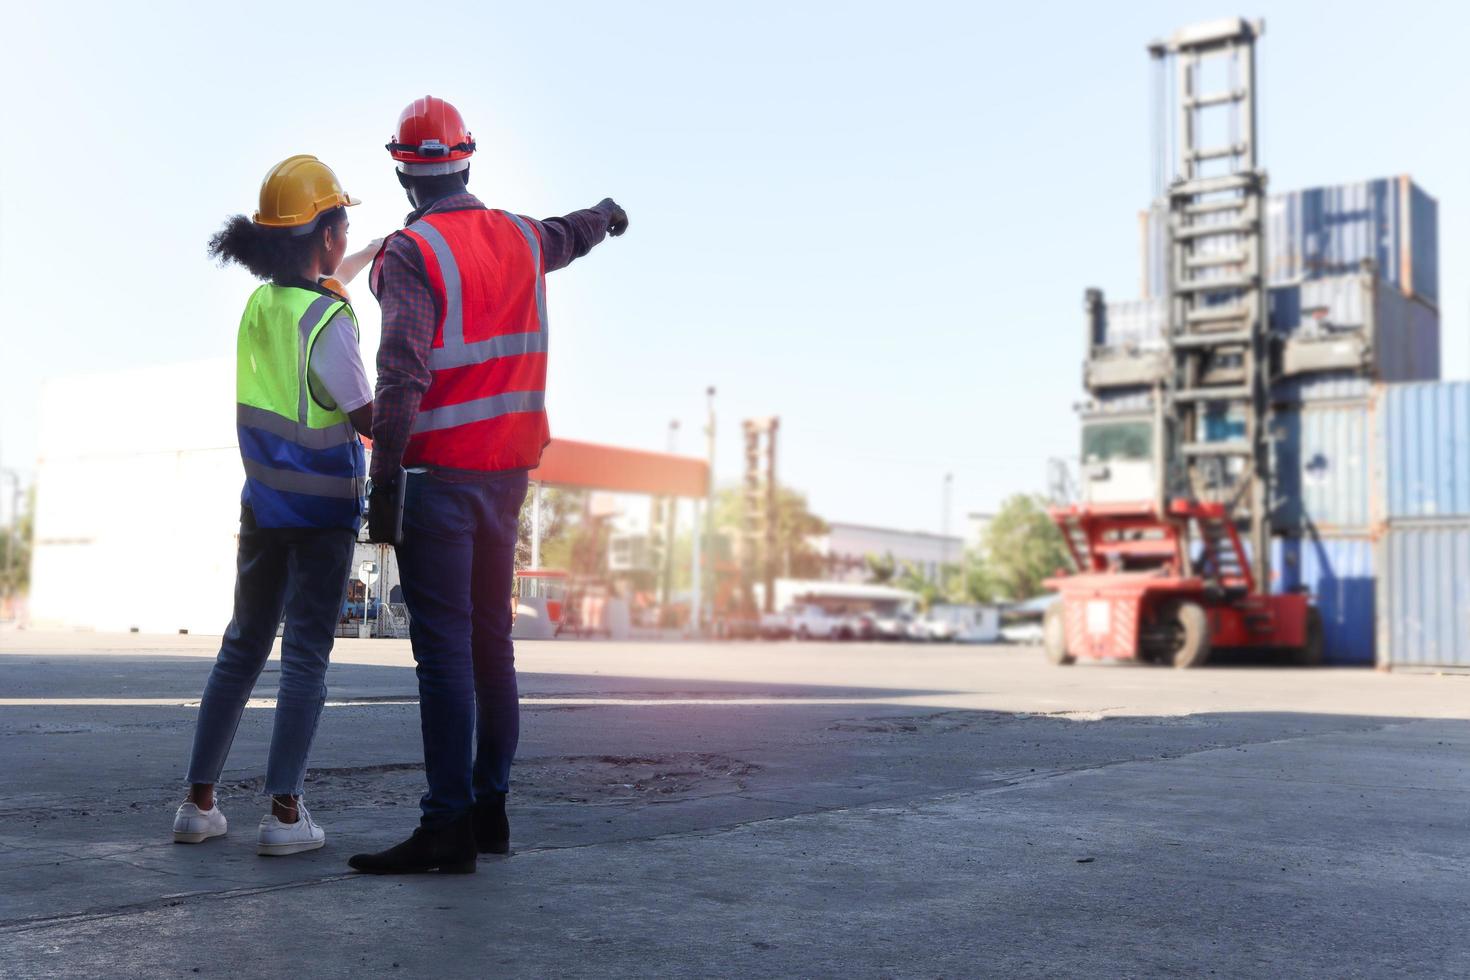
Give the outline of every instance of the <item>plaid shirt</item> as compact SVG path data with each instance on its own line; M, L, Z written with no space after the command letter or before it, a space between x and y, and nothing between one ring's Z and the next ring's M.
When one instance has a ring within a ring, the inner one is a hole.
M422 397L433 380L427 360L442 314L431 291L417 244L406 236L394 234L386 242L380 267L370 279L370 286L382 309L382 332L377 358L377 381L372 424L373 444L371 475L376 482L390 481L400 465ZM541 221L525 218L539 236L545 273L558 270L585 255L605 238L610 212L594 207ZM446 197L408 215L405 226L428 214L486 207L469 192ZM488 475L441 470L447 476L483 479Z

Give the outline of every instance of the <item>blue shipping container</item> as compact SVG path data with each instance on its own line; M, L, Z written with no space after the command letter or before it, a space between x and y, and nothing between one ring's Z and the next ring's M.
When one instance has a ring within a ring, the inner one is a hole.
M1374 262L1381 277L1404 293L1439 306L1437 202L1405 175L1334 186L1311 188L1268 197L1266 205L1266 240L1267 278L1270 285L1291 284L1305 280L1357 272L1366 259ZM1167 287L1167 210L1157 205L1142 213L1146 297L1163 297Z
M1375 661L1375 590L1374 545L1367 537L1292 537L1273 539L1272 590L1277 593L1308 591L1324 623L1324 662L1341 665L1372 665Z
M1449 667L1470 668L1470 523L1437 522L1390 527L1381 540L1379 561L1383 580L1379 591L1378 634L1379 663L1385 666Z
M1458 517L1470 517L1470 381L1385 385L1379 400L1375 424L1375 438L1379 447L1380 482L1388 520Z
M1279 405L1289 405L1314 402L1349 402L1368 399L1373 393L1374 385L1372 380L1360 375L1339 371L1297 375L1279 379L1272 386L1272 399Z
M1305 345L1318 354L1294 368L1293 346L1286 347L1283 368L1295 371L1286 381L1337 369L1382 382L1438 380L1440 373L1440 316L1436 308L1406 297L1362 272L1273 287L1269 291L1269 327L1281 343ZM1099 335L1092 338L1092 345L1118 352L1163 351L1167 322L1167 303L1161 299L1106 302L1103 308ZM1321 360L1328 351L1332 360Z
M1370 403L1366 398L1348 402L1328 402L1278 407L1271 422L1275 441L1273 526L1287 533L1366 533L1371 523Z

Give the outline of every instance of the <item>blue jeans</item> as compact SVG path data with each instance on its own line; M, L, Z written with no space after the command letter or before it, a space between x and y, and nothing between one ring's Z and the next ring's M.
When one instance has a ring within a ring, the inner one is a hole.
M190 784L217 784L246 703L269 656L279 623L285 618L279 685L266 778L266 792L275 795L301 795L306 764L326 693L325 676L346 592L356 535L348 529L257 528L251 508L243 506L238 549L234 611L203 694L187 778Z
M409 473L405 492L403 541L396 548L419 683L421 724L428 789L421 800L423 827L440 827L471 809L477 797L506 792L519 734L518 694L513 652L511 602L519 513L529 485L526 473L518 470L483 482L452 483L426 473Z

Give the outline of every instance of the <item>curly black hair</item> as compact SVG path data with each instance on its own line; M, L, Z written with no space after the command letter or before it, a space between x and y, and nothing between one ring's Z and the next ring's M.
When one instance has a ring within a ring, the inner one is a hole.
M321 246L321 237L315 232L322 227L337 227L346 219L345 208L336 207L320 215L311 234L292 234L293 229L262 226L243 215L234 215L227 220L223 228L212 236L208 245L208 255L222 265L231 262L241 265L261 280L286 280L296 277Z

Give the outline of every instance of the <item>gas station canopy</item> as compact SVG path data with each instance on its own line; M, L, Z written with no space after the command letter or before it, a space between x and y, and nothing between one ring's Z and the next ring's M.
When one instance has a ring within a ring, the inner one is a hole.
M530 472L530 480L549 486L700 499L707 497L709 486L709 466L705 460L695 458L554 438L544 451L539 466Z

